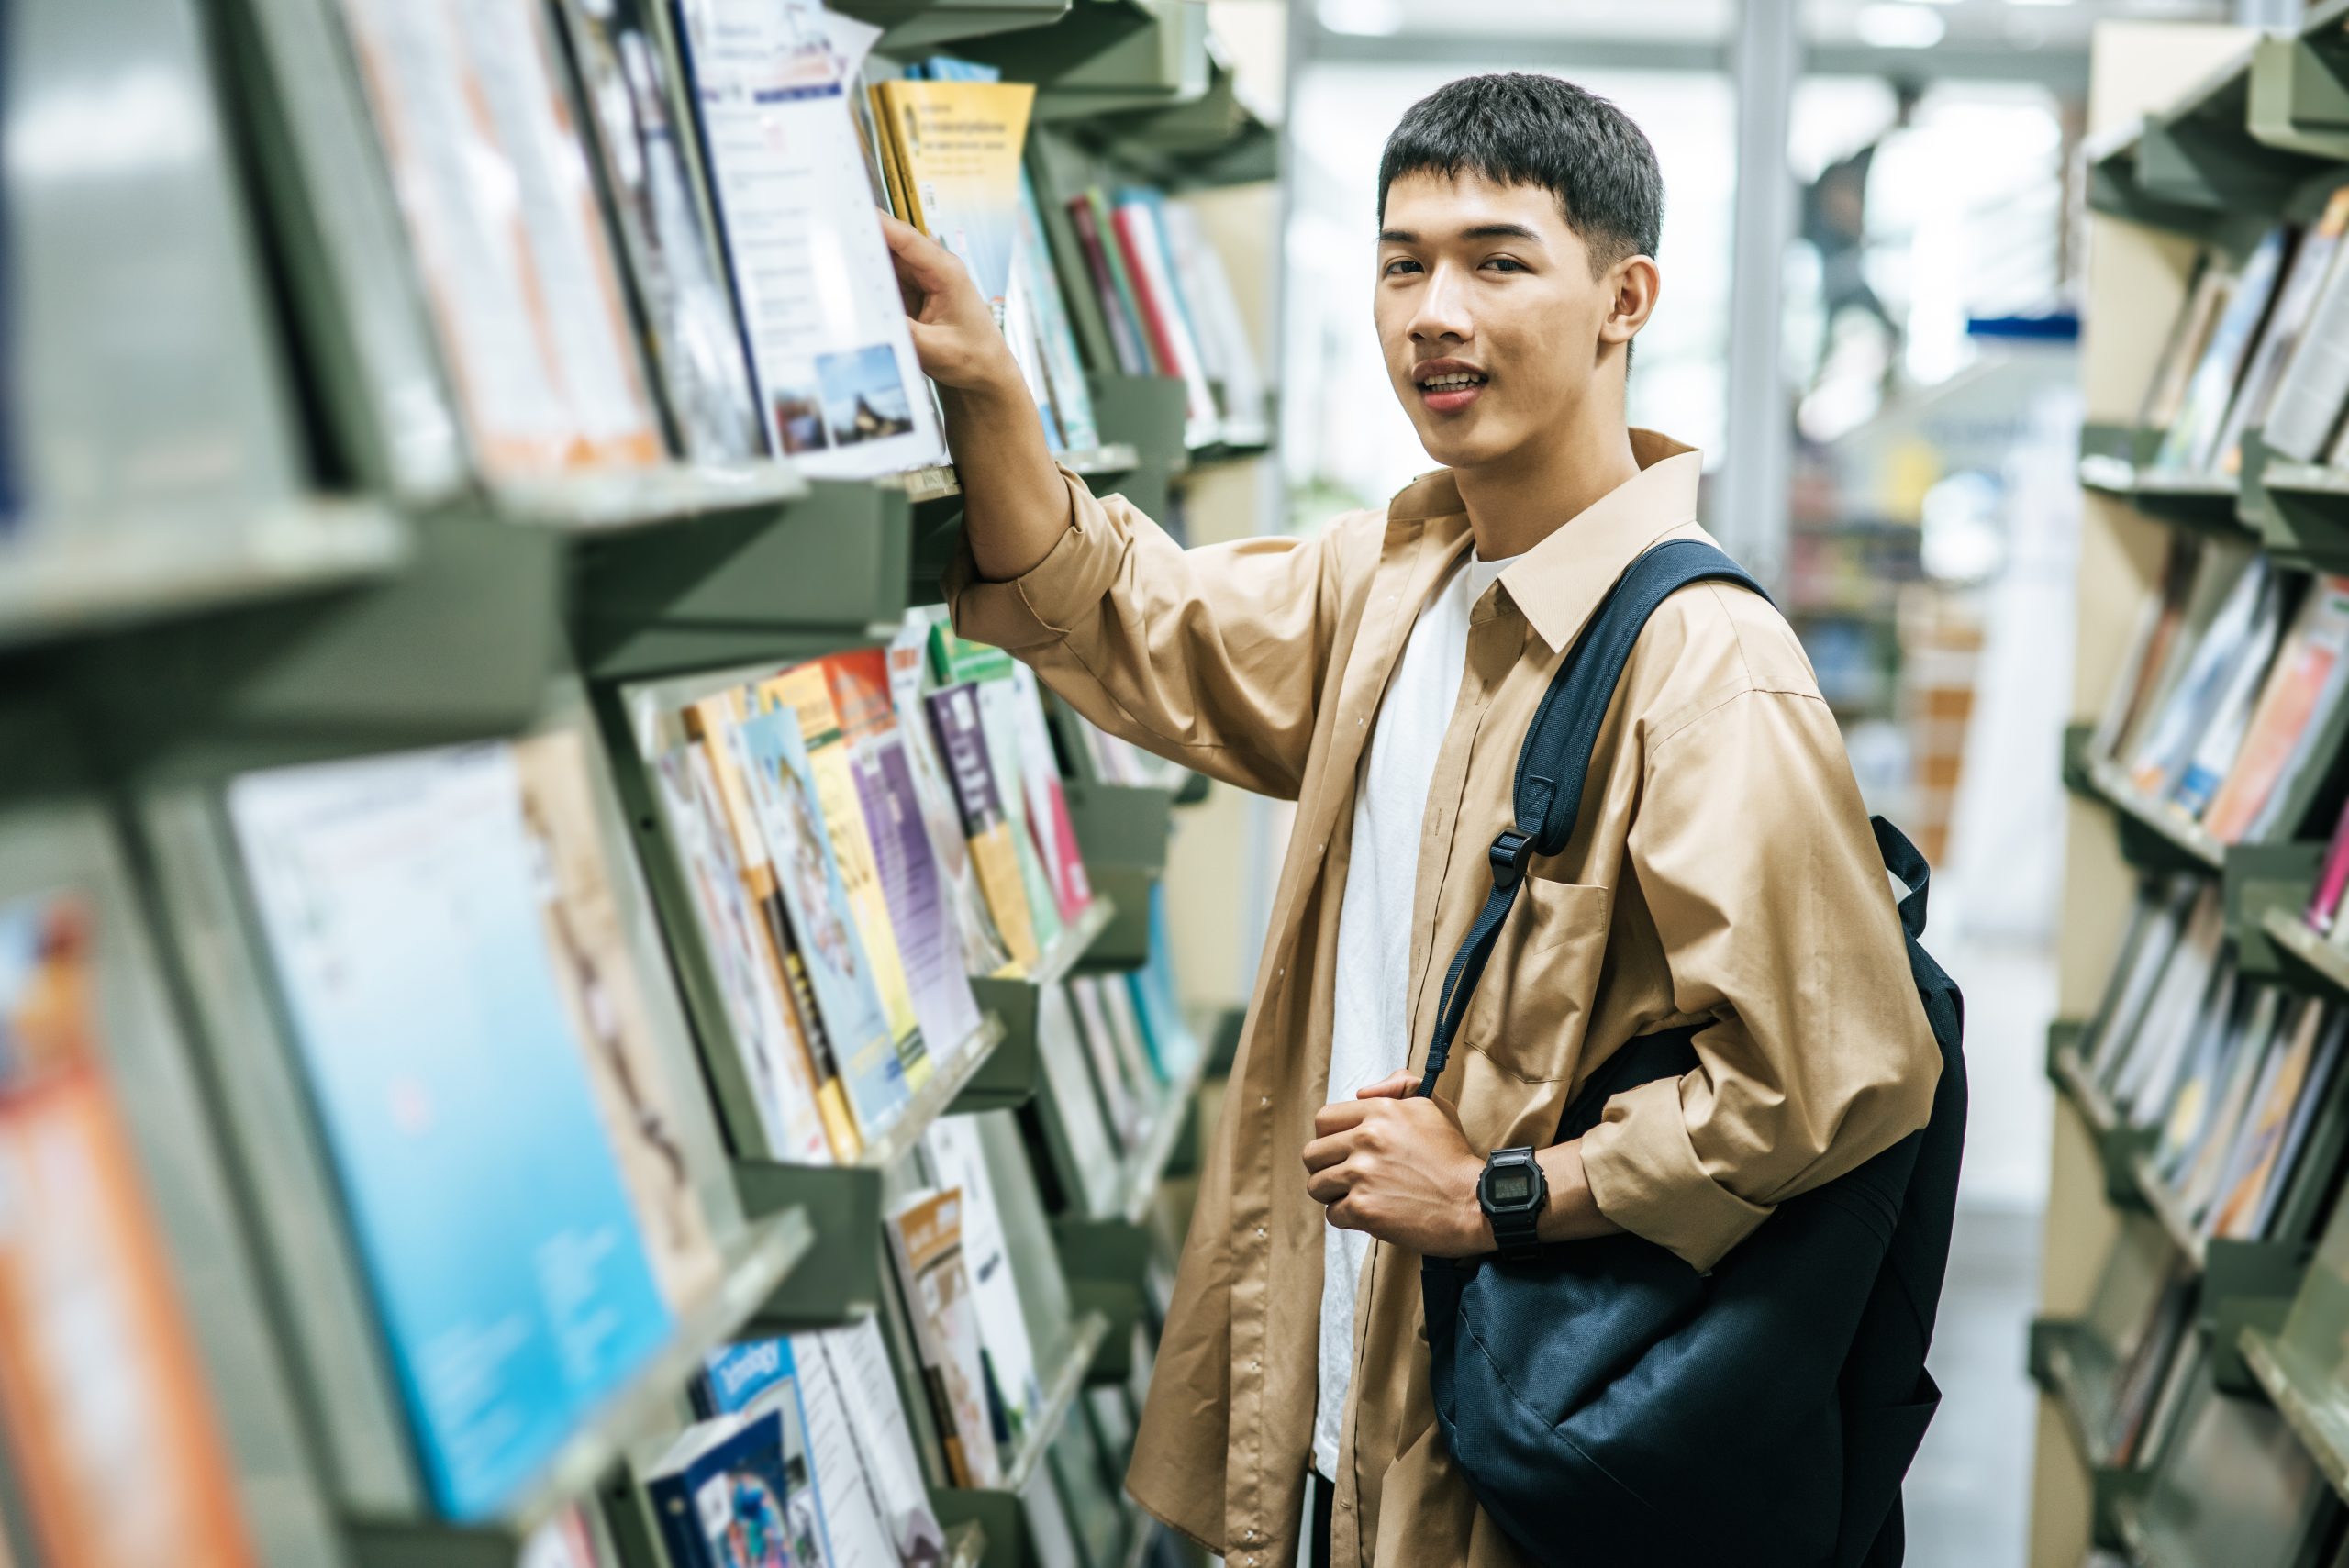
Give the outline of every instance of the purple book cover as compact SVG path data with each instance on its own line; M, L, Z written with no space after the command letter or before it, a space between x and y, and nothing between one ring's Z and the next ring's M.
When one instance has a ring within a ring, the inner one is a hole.
M959 931L946 900L946 888L928 837L909 761L897 728L884 653L874 649L829 657L824 662L851 754L852 769L920 1032L935 1064L953 1055L979 1027L980 1016L963 962Z

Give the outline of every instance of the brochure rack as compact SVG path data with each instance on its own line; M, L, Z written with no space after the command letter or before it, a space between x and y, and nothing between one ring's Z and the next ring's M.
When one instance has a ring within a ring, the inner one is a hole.
M77 164L69 123L12 146L11 240L24 260L8 307L25 386L0 484L0 906L68 888L95 913L103 1047L197 1351L257 1561L275 1568L511 1565L550 1519L585 1505L603 1551L635 1568L676 1568L647 1508L641 1471L693 1415L685 1395L711 1351L740 1339L878 1318L952 1565L1035 1563L1034 1508L1069 1508L1076 1536L1139 1563L1159 1533L1121 1500L1122 1442L1102 1400L1133 1413L1178 1235L1158 1201L1196 1145L1207 1051L1155 1088L1100 1205L1047 1204L1057 1106L1039 1018L1073 975L1122 976L1149 958L1176 806L1205 781L1109 784L1064 740L1072 818L1097 896L1024 975L974 980L984 1021L853 1163L791 1164L766 1149L651 767L674 709L751 671L889 640L959 543L961 490L950 467L857 481L812 477L789 459L669 462L554 478L495 477L470 445L458 389L336 0L130 0L135 17L41 0L17 19L12 75L69 94L139 65L193 117L180 156L134 172ZM680 1110L674 1131L716 1252L716 1284L673 1316L657 1348L583 1407L528 1482L477 1510L448 1507L417 1418L350 1189L231 797L254 773L553 736L580 748L624 940ZM1038 114L1069 178L1192 187L1269 178L1273 137L1212 50L1198 0L841 0L836 9L883 27L876 71L946 44L1042 85ZM947 1116L977 1118L1046 1396L997 1487L952 1485L883 1217L938 1174L924 1133ZM1194 463L1265 451L1265 430L1187 431L1180 382L1108 374L1092 381L1102 444L1062 461L1160 516ZM0 1442L0 1556L50 1563L21 1470ZM1102 1473L1078 1487L1062 1434L1082 1428ZM1034 162L1049 221L1065 221L1042 153Z
M2349 175L2341 72L2349 57L2349 6L2327 0L2294 32L2118 25L2099 34L2094 117L2109 128L2088 145L2088 203L2095 216L2085 362L2088 412L2078 473L2086 498L2077 609L2076 728L2065 740L2070 821L2059 1021L2050 1035L2047 1070L2058 1099L2044 1258L2043 1314L2032 1329L2028 1366L2043 1393L2034 1485L2033 1560L2067 1561L2092 1545L2140 1564L2223 1562L2289 1568L2334 1561L2348 1475L2349 1382L2339 1364L2349 1223L2337 1201L2349 1106L2336 1082L2315 1101L2306 1144L2259 1241L2212 1236L2189 1212L2158 1156L2165 1129L2136 1122L2105 1092L2087 1039L2134 898L2155 879L2215 880L2243 982L2280 982L2291 997L2343 998L2349 962L2303 916L2327 848L2290 831L2338 800L2338 763L2312 768L2288 786L2268 842L2222 843L2198 823L2135 789L2121 766L2090 755L2092 720L2121 673L2129 616L2181 529L2302 572L2342 568L2343 471L2271 453L2255 427L2243 436L2237 473L2183 472L2155 462L2165 433L2133 422L2161 350L2156 327L2178 315L2198 247L2244 258L2277 221L2309 222ZM2141 1381L2130 1419L2132 1361L2175 1300L2187 1299L2181 1349L2154 1401ZM2310 731L2313 756L2337 759L2349 738L2337 713ZM2130 1451L2152 1403L2147 1451Z

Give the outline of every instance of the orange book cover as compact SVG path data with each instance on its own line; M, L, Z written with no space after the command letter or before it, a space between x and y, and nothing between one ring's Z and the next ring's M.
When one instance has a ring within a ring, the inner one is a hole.
M0 906L0 1424L42 1560L72 1568L240 1568L256 1561L239 1504L239 1488L133 1146L99 1057L92 916L78 897L61 894Z
M2251 829L2314 720L2319 705L2332 684L2349 634L2349 578L2326 576L2311 584L2290 635L2268 674L2233 765L2203 815L2205 827L2221 843L2237 843Z

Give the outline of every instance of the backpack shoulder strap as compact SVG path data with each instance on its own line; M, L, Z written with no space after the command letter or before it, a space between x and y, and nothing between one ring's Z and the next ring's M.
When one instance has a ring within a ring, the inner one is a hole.
M1514 825L1497 836L1488 851L1494 887L1448 970L1419 1093L1431 1095L1448 1059L1450 1048L1532 856L1558 854L1572 836L1583 795L1591 751L1626 662L1653 611L1670 595L1698 581L1731 581L1767 598L1760 584L1724 552L1702 540L1679 539L1653 546L1634 562L1611 588L1567 653L1541 702L1521 747L1513 791Z

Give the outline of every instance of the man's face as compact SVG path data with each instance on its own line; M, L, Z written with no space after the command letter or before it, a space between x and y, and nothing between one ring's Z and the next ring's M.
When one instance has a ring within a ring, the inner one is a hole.
M1556 195L1538 185L1502 185L1467 172L1453 179L1422 172L1397 178L1388 189L1377 256L1375 317L1392 384L1431 458L1451 468L1472 468L1495 462L1556 432L1592 397L1604 332L1618 306L1615 269L1593 280L1588 248L1566 223Z

